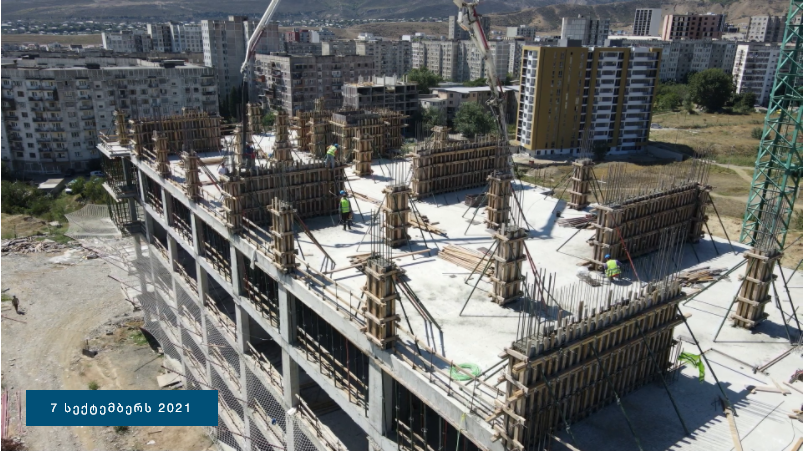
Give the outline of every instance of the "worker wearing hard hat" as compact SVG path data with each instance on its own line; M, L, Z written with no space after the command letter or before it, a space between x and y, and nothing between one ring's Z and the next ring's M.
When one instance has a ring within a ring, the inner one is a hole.
M619 279L621 272L620 263L616 260L611 258L611 256L607 254L605 257L606 263L606 267L605 272L610 281L615 279Z
M340 193L341 198L340 201L339 208L341 215L341 221L343 225L343 230L347 230L347 226L351 231L352 221L352 211L350 202L345 191L341 190Z
M333 169L335 165L335 157L339 149L339 146L336 142L327 148L325 163L325 166L329 165Z

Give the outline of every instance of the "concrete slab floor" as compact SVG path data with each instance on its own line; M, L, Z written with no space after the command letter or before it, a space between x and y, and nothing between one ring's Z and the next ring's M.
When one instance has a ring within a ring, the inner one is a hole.
M782 384L802 365L800 348L769 369L769 375L754 374L749 367L717 352L722 352L754 366L761 365L790 348L781 315L772 302L765 308L770 317L753 331L731 328L727 322L715 343L712 338L740 284L738 269L729 279L720 281L681 309L691 315L688 322L703 350L716 349L705 353L737 412L736 423L745 449L771 450L789 447L802 433L801 423L789 419L786 414L801 406L801 394L791 389L789 396L765 392L750 394L745 385L773 385L771 378ZM410 286L443 328L445 355L456 362L471 362L485 370L499 361L497 354L514 340L519 312L517 302L502 308L488 300L489 282L481 280L462 317L458 315L475 282L463 283L469 271L438 258L432 253L402 258L396 261L407 273ZM733 447L728 425L718 404L713 403L721 394L708 367L704 383L698 383L697 370L685 365L671 388L692 436L686 436L661 383L647 385L622 400L644 449L726 450ZM565 209L565 203L544 195L545 188L527 184L516 184L530 235L526 243L537 267L555 274L558 289L577 281L577 264L592 254L586 242L594 231L557 227L554 210L561 210L566 218L585 214ZM410 228L411 244L393 252L397 254L452 244L474 249L491 247L493 241L483 222L483 209L470 224L474 210L462 204L466 195L482 193L483 187L432 196L416 202L419 211L447 233L447 237L435 236ZM352 199L354 222L353 231L343 231L334 215L305 220L318 241L339 267L349 265L348 255L370 252L372 239L367 234L371 211L378 207L364 200ZM629 450L638 448L617 405L613 404L572 427L579 449ZM708 266L728 269L740 263L745 246L734 243L736 254L725 240L705 238L695 245L686 245L679 270ZM409 163L382 160L373 164L374 175L359 179L348 169L349 189L381 201L390 174L409 174ZM366 277L354 268L331 275L359 296ZM324 256L303 233L297 241L305 260L319 269ZM797 271L791 282L790 294L797 311L802 305L802 273ZM414 333L424 339L424 321L403 297ZM785 312L792 312L787 296L780 285L779 290ZM676 328L675 337L690 338L684 323ZM683 350L698 354L697 347L685 341ZM789 319L791 334L798 336L793 321ZM265 150L273 137L266 137L261 144ZM212 184L203 187L212 194L217 191ZM608 291L610 286L604 285L591 290ZM564 440L572 440L566 432L562 434ZM522 269L530 276L528 263Z

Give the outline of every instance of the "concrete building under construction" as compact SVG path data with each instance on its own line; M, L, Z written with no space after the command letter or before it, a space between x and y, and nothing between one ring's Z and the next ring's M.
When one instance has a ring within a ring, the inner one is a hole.
M130 295L145 311L145 327L165 352L165 366L181 376L186 389L219 390L219 424L209 430L221 448L240 450L464 450L625 449L642 448L785 448L771 425L764 435L748 436L749 429L771 405L735 387L753 381L732 361L703 373L677 359L682 351L707 362L710 316L682 309L692 293L679 273L695 266L733 265L739 260L722 240L700 238L707 209L706 166L695 161L676 170L638 180L612 170L598 191L597 178L579 177L573 206L587 211L555 216L562 203L541 188L512 178L506 152L495 140L450 140L444 127L408 158L374 159L365 156L381 120L356 112L328 112L321 109L296 136L334 136L354 150L355 168L343 159L327 167L314 149L305 154L292 144L288 115L279 114L274 136L255 134L256 121L221 139L222 153L171 143L163 127L136 139L123 127L100 144L117 222L137 240ZM597 272L600 250L617 246L626 254L621 281L609 282ZM790 347L782 345L717 343L718 352L733 356L750 348L763 363ZM349 232L338 224L337 195L342 189L349 193L355 226ZM740 282L723 279L694 302L718 303L717 291L735 291ZM784 314L768 308L766 323L788 322ZM560 227L581 218L593 230ZM191 135L207 123L189 121L184 128ZM240 151L243 138L258 151L253 156ZM744 329L727 330L730 341L741 341ZM779 399L786 409L798 408L798 401ZM486 199L466 207L467 196ZM699 408L719 399L717 410ZM792 291L800 304L801 288ZM693 246L695 258L683 251Z

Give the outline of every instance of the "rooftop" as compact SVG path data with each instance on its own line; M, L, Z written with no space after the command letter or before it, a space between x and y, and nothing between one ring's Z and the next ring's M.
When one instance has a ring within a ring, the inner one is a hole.
M441 327L443 336L436 335L434 347L456 363L474 363L485 371L501 361L498 355L515 340L521 302L500 306L489 300L490 283L467 270L436 256L448 244L481 251L490 249L494 240L484 224L482 207L478 212L464 204L466 195L482 193L483 187L472 189L436 195L415 202L419 213L446 233L442 236L409 228L410 244L392 252L397 255L430 249L426 252L395 259L412 289ZM684 351L699 354L691 335L698 340L737 411L736 424L746 449L784 449L801 435L802 424L788 420L787 413L800 408L801 397L765 392L751 393L748 385L770 386L786 380L802 365L800 348L767 369L768 375L751 370L791 349L781 315L773 304L767 304L768 319L752 331L725 326L715 344L713 337L741 283L738 270L680 307L689 318L692 335L682 323L674 332ZM720 394L708 367L703 383L698 382L698 368L683 366L671 388L692 434L685 436L662 385L648 385L623 400L644 449L727 449L732 447L732 437L721 406L709 406ZM516 182L515 189L519 195L529 237L526 243L535 267L554 275L557 290L577 282L579 263L591 257L591 246L585 241L594 233L591 229L560 228L554 211L561 210L564 218L579 217L587 213L565 209L565 203L547 195L547 188ZM409 162L374 161L372 177L359 178L347 169L348 182L354 214L354 229L345 232L333 215L304 220L325 252L335 260L336 271L328 276L359 296L366 279L360 270L350 267L349 256L370 252L372 239L369 233L370 213L379 206L369 200L380 200L393 174L409 174ZM634 450L633 439L615 403L573 426L575 441L565 431L561 437L582 449ZM707 267L729 269L742 262L746 246L708 237L693 245L685 245L679 270ZM321 250L304 234L297 235L298 255L313 268L320 268L325 258ZM427 337L424 320L403 295L401 305L406 309L399 324L421 338ZM782 293L780 299L788 313L793 302L800 310L803 295L801 273L785 269L784 278L792 278L789 297ZM591 295L638 288L639 283L633 273L627 271L623 282L584 288ZM213 210L220 207L218 188L202 172L204 203ZM220 156L202 155L202 162L216 175ZM261 149L270 149L274 138L270 134L254 138ZM176 157L171 158L174 174L181 174ZM522 267L530 279L532 272L527 260ZM789 320L791 333L797 335L793 319ZM308 159L307 154L294 153L294 158ZM689 294L694 292L689 286L683 290Z

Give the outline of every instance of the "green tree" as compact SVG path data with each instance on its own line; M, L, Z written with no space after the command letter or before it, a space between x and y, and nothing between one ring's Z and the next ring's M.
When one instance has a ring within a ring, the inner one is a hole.
M440 75L432 71L425 67L421 68L415 68L409 71L407 75L408 80L416 83L420 94L430 94L430 89L438 85L439 82L443 81Z
M695 74L690 77L689 86L691 100L703 108L708 112L713 112L721 110L726 103L731 99L734 91L733 81L731 76L720 69L712 68Z
M468 87L483 87L487 86L486 78L480 78L464 82L463 86Z
M263 116L262 120L262 124L264 128L268 128L273 127L276 118L275 114L273 110L269 110L268 113Z
M446 125L446 116L443 110L435 107L429 107L424 109L422 113L422 119L423 125L425 132L429 132L434 126L442 126Z
M746 113L752 110L757 101L757 96L752 92L747 92L740 94L735 94L733 101L733 107L735 111Z
M479 134L487 134L491 132L495 129L495 121L491 113L483 106L474 102L463 102L459 108L456 114L454 122L455 129L467 138L473 138Z
M601 140L593 142L593 148L592 150L595 160L600 161L604 160L605 156L606 156L610 149L609 142Z
M516 80L518 83L518 79L516 79L512 73L507 73L503 82L503 86L507 86L512 85Z
M670 111L678 109L682 104L682 99L675 91L670 91L656 97L656 109L660 111Z

